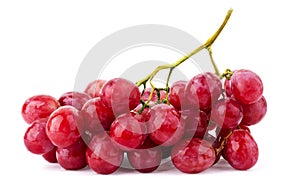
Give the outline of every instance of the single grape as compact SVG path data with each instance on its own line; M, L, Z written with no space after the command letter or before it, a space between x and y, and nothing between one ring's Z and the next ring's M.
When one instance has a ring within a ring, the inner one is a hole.
M87 162L90 168L99 174L110 174L116 171L120 166L122 162L124 153L112 142L110 137L105 133L101 133L93 137L92 141L90 142L86 151L86 156Z
M49 139L46 134L45 128L46 126L47 120L45 117L44 119L40 119L33 122L29 127L26 132L24 136L24 143L27 149L31 152L35 154L42 154L46 153L50 151L55 147Z
M30 124L36 120L43 118L49 117L51 113L57 109L60 105L58 101L53 97L48 95L38 95L31 97L24 102L26 103L23 104L21 113L24 120L29 124Z
M115 117L113 111L105 106L104 105L100 97L95 98L91 99L87 102L86 102L81 111L80 114L82 118L83 122L83 129L84 131L88 131L94 133L98 133L101 131L105 130L109 130L112 123L115 119Z
M173 106L165 104L160 104L153 106L150 110L150 118L147 124L148 124L148 132L150 137L156 144L165 146L169 146L173 145L180 140L184 133L184 125L182 120L180 120L180 116L176 109Z
M225 79L224 83L224 87L225 93L227 97L232 97L233 96L232 93L233 95L231 88L231 81L227 79Z
M144 122L140 122L129 113L119 115L116 119L112 124L110 130L110 136L116 143L121 149L126 151L130 151L141 146L145 140L146 139L147 131L146 125Z
M143 173L147 173L152 172L158 168L161 162L162 158L162 152L160 147L159 147L148 138L139 149L136 149L127 153L127 156L129 161L133 168L134 168L138 171Z
M219 77L212 73L208 72L205 73L196 75L192 78L188 83L185 90L185 97L189 105L189 107L191 107L205 111L209 111L211 109L212 105L220 96L222 92L222 84L219 78Z
M101 79L99 80L95 80L89 83L85 89L84 92L90 96L90 97L95 98L100 96L100 92L102 88L106 81L105 80L101 80Z
M87 94L79 92L74 92L74 91L72 92L67 92L62 95L61 96L58 100L61 106L63 106L67 105L72 106L79 110L81 110L81 109L86 102L90 99L92 98Z
M175 109L180 110L182 109L180 108L184 108L186 107L186 103L184 93L185 93L185 89L187 82L182 80L183 81L178 81L173 84L172 85L170 89L169 96L169 100L170 104L174 106Z
M57 148L56 154L57 160L60 166L67 170L76 170L84 168L87 165L85 155L86 150L86 146L83 140L79 139L77 142L67 147L63 148Z
M100 95L101 99L101 100L106 107L110 109L114 112L115 116L125 113L127 113L133 109L139 104L140 104L140 92L137 86L133 83L132 82L125 79L119 78L114 78L114 79L107 81L102 88Z
M185 126L185 136L188 137L192 137L203 138L203 137L207 130L208 125L207 120L208 122L208 118L206 113L202 111L192 110L185 110L180 112L181 116L181 118L184 122Z
M185 173L198 173L207 169L213 165L215 161L216 156L215 155L215 151L211 144L204 140L202 140L198 138L194 138L192 139L186 139L181 141L173 147L171 156L174 166L179 170Z
M48 152L44 154L42 154L42 157L47 161L50 163L56 163L58 162L56 156L56 152L57 148L56 145L53 149Z
M255 73L249 70L242 69L240 70L236 70L231 77L230 82L231 80L231 90L233 94L233 95L236 99L237 100L243 104L251 104L256 102L262 97L263 91L263 85L262 81L259 76Z
M239 124L241 121L243 117L242 108L239 103L232 98L228 98L227 96L227 98L219 100L219 101L215 103L212 109L211 114L211 119L216 123L223 128L232 129L236 128Z
M263 97L256 102L248 105L242 104L243 112L243 118L241 124L250 126L256 124L262 120L265 115L267 111L267 103L265 98Z
M238 130L234 130L232 134L227 138L224 150L228 163L234 168L240 170L246 170L254 166L257 162L259 153L257 144L249 132L245 130L239 129Z
M79 140L80 138L80 134L78 130L80 126L79 122L81 121L80 118L79 113L77 109L71 106L62 106L51 114L48 120L46 127L46 132L48 136L52 143L58 147L67 147L73 144Z

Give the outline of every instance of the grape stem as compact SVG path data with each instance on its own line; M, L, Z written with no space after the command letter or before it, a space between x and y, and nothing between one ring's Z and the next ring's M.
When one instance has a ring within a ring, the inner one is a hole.
M166 89L168 90L169 88L169 83L170 77L174 68L175 68L188 59L202 50L205 49L209 52L210 58L215 71L216 75L220 76L220 73L213 59L212 54L211 47L227 23L232 13L233 9L229 9L223 22L215 33L202 45L201 45L189 53L189 54L185 55L177 61L171 64L167 64L158 66L156 69L144 78L137 82L136 83L136 84L139 88L142 84L144 87L143 92L145 91L146 87L146 83L149 81L152 90L146 103L147 104L151 101L155 88L154 84L152 82L153 78L156 76L159 71L166 69L170 69L166 84ZM168 98L168 92L167 93L167 98L166 96L167 102L168 103L169 103Z

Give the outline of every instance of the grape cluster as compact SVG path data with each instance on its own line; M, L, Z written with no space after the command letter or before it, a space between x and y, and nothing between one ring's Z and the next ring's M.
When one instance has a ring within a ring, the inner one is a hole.
M98 174L109 174L114 172L121 166L123 159L127 158L133 168L140 172L146 173L156 170L164 158L170 158L174 166L181 171L187 173L198 173L212 167L222 156L234 169L246 170L254 166L258 159L258 147L250 132L249 126L257 124L265 116L267 109L266 100L263 96L263 85L259 76L252 71L243 69L234 71L228 70L220 77L210 72L199 74L188 81L177 81L168 89L141 89L135 84L125 79L115 78L107 81L101 80L96 80L88 84L84 92L68 92L61 95L58 99L47 95L37 95L26 100L22 108L22 117L30 125L24 135L24 144L29 151L35 154L42 155L44 159L51 163L57 163L63 168L69 170L77 170L88 166Z

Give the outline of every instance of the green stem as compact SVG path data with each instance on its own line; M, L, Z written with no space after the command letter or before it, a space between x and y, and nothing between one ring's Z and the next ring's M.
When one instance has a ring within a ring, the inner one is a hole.
M204 43L206 44L201 45L188 54L183 56L182 58L172 64L167 64L159 66L152 72L144 78L137 82L136 84L138 87L144 84L144 89L148 80L152 89L148 100L147 101L148 104L152 98L155 88L155 87L152 82L153 79L159 71L166 69L168 69L172 70L191 57L197 53L204 49L206 49L209 51L212 61L214 67L217 74L218 75L220 75L219 71L217 68L217 67L213 61L211 51L211 47L227 23L231 15L233 10L231 9L229 9L225 18L223 22L216 32Z

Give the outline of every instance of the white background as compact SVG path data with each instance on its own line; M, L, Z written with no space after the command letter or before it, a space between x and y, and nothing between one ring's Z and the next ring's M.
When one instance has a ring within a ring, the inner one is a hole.
M112 0L103 2L97 1L31 1L11 1L0 1L0 76L1 92L0 127L1 169L0 190L12 190L16 188L27 190L105 190L109 189L152 190L173 189L214 190L254 190L273 189L298 190L299 154L298 140L299 134L299 70L299 23L300 13L297 1L256 0L246 1L204 1L196 0L192 1L156 0L148 1ZM234 9L233 16L213 47L216 62L222 70L228 67L234 69L245 68L253 70L261 76L265 89L264 94L268 102L268 113L262 122L252 128L253 135L256 139L260 149L260 157L256 166L248 171L237 171L225 166L217 166L197 175L187 175L174 170L147 174L119 172L109 176L97 175L90 170L78 171L65 171L56 165L47 164L41 157L28 153L23 145L23 135L27 126L22 120L20 113L21 107L26 98L36 94L50 94L56 97L72 89L78 67L89 50L99 41L115 31L138 24L163 24L176 27L189 33L203 42L216 30L230 6Z

